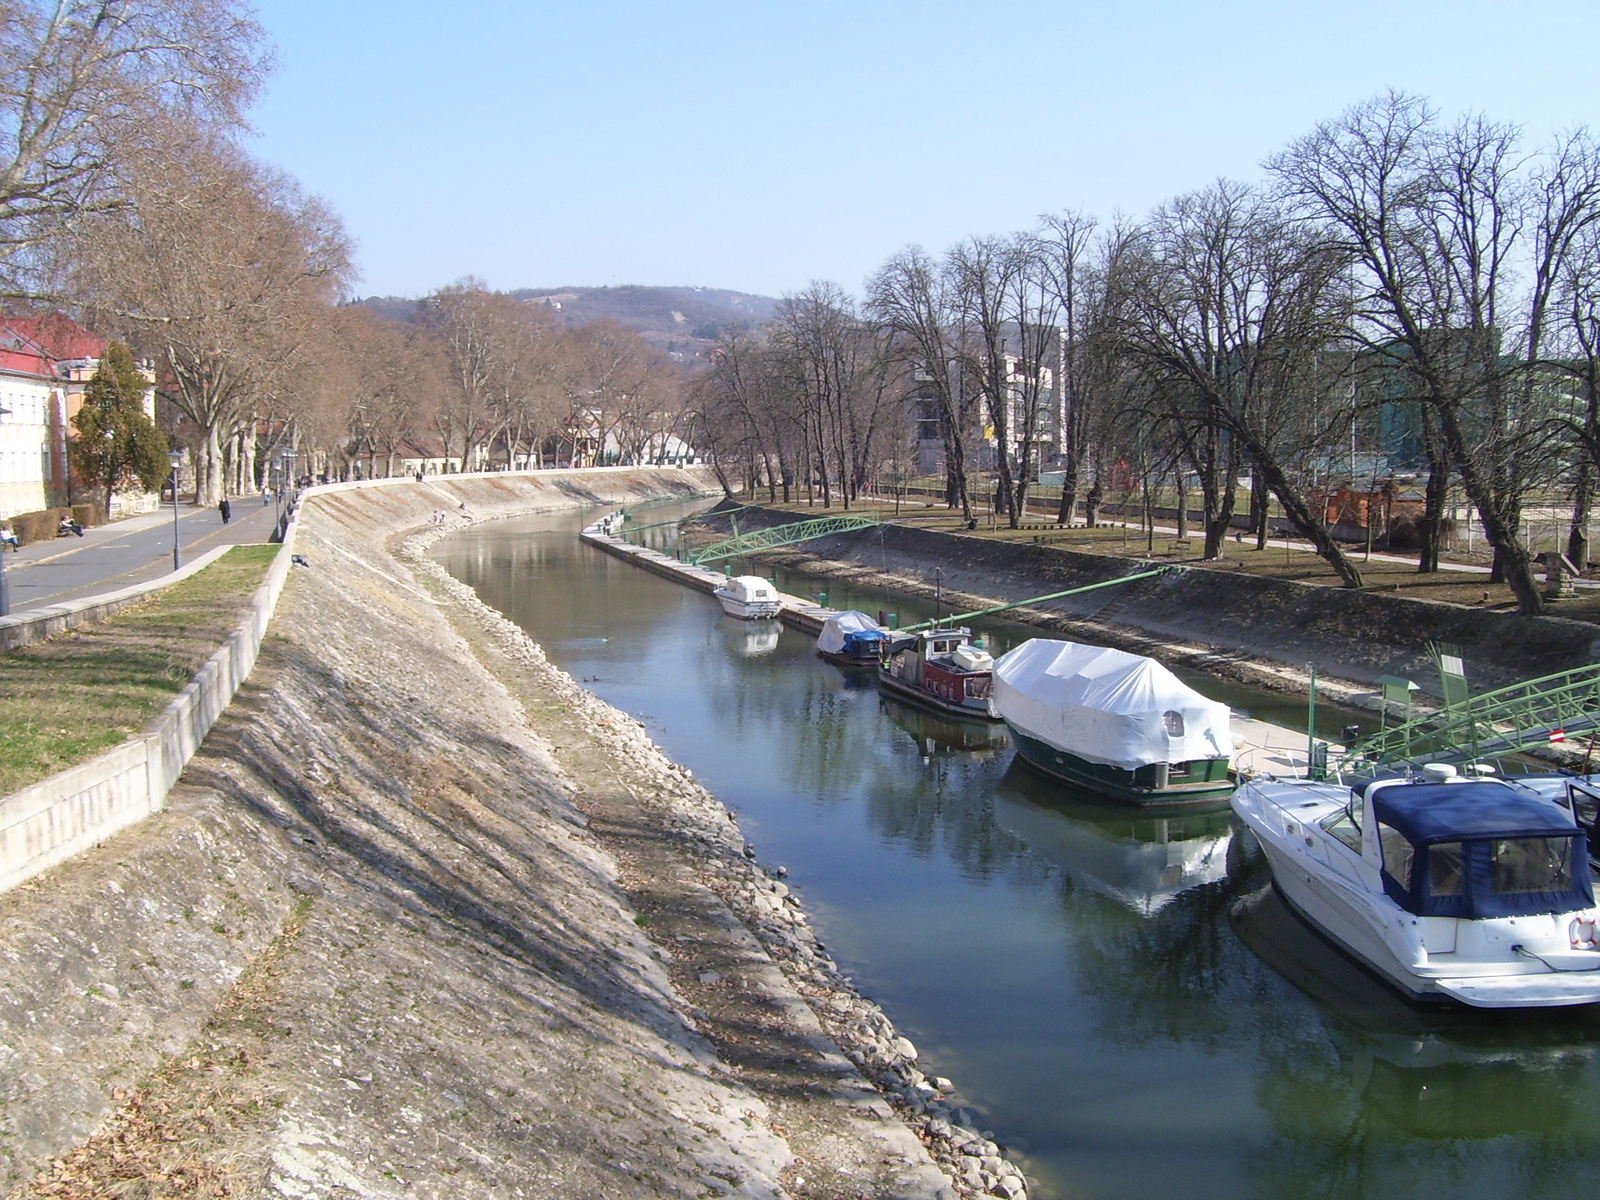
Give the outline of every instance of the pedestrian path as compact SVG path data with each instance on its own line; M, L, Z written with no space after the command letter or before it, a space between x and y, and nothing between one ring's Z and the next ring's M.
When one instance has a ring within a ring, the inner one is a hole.
M11 616L35 608L90 596L154 579L173 569L174 513L168 508L85 529L83 537L59 537L5 552L0 567L5 573ZM243 497L232 503L232 519L224 525L218 509L179 505L176 522L182 562L218 546L267 542L276 524L277 505L262 505L257 498Z

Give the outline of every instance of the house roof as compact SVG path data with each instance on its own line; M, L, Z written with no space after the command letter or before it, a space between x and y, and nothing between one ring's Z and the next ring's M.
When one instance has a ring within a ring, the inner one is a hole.
M102 357L108 339L85 328L60 313L49 313L42 316L4 318L0 323L0 341L9 336L27 342L33 351L52 360L59 361Z

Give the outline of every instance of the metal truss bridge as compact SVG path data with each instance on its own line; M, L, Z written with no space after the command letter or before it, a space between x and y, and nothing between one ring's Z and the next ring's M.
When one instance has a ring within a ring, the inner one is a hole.
M1433 714L1385 729L1360 740L1339 759L1340 770L1357 770L1433 758L1448 761L1507 755L1554 743L1579 740L1600 730L1600 664L1593 664L1458 700Z
M834 516L769 527L742 534L733 521L733 536L700 548L687 554L686 560L696 565L753 554L761 551L800 543L834 534L857 531L879 525L878 520L857 516Z

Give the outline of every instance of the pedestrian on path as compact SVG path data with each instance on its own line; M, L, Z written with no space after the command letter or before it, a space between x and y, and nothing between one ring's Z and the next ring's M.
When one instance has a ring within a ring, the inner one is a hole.
M231 503L225 496L219 503L219 509L223 524L226 525L231 521Z
M270 506L272 495L272 490L270 486L264 486L262 490L262 502L263 506Z

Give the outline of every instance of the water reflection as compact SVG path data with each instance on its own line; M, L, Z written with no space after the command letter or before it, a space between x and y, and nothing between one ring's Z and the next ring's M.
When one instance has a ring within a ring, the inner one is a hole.
M1206 811L1153 816L1097 802L1067 787L1052 787L1018 765L1007 777L1008 786L996 796L995 815L999 824L1019 836L1037 854L1060 867L1074 884L1113 898L1148 919L1188 889L1221 880L1228 871L1228 850L1232 837L1230 813L1225 805Z
M782 632L782 624L774 620L741 621L729 618L718 624L720 639L730 653L743 657L758 657L772 653L777 649Z
M879 692L880 709L885 716L909 735L924 761L954 753L971 754L986 759L992 757L1010 744L1008 731L1002 723L981 721L962 720L911 705Z
M769 647L709 599L576 544L577 519L480 526L438 545L440 559L610 702L646 720L653 736L735 808L764 860L785 863L833 954L921 1048L925 1069L954 1077L990 1127L1027 1149L1040 1200L1298 1200L1303 1197L1567 1199L1600 1165L1600 1039L1592 1013L1435 1015L1411 1009L1303 928L1237 905L1268 883L1264 862L1221 812L1156 817L1088 802L1013 764L1002 727L951 721L905 707L816 657L811 639L786 630ZM1236 693L1227 702L1261 712L1272 700ZM879 600L841 594L829 598L875 613Z

